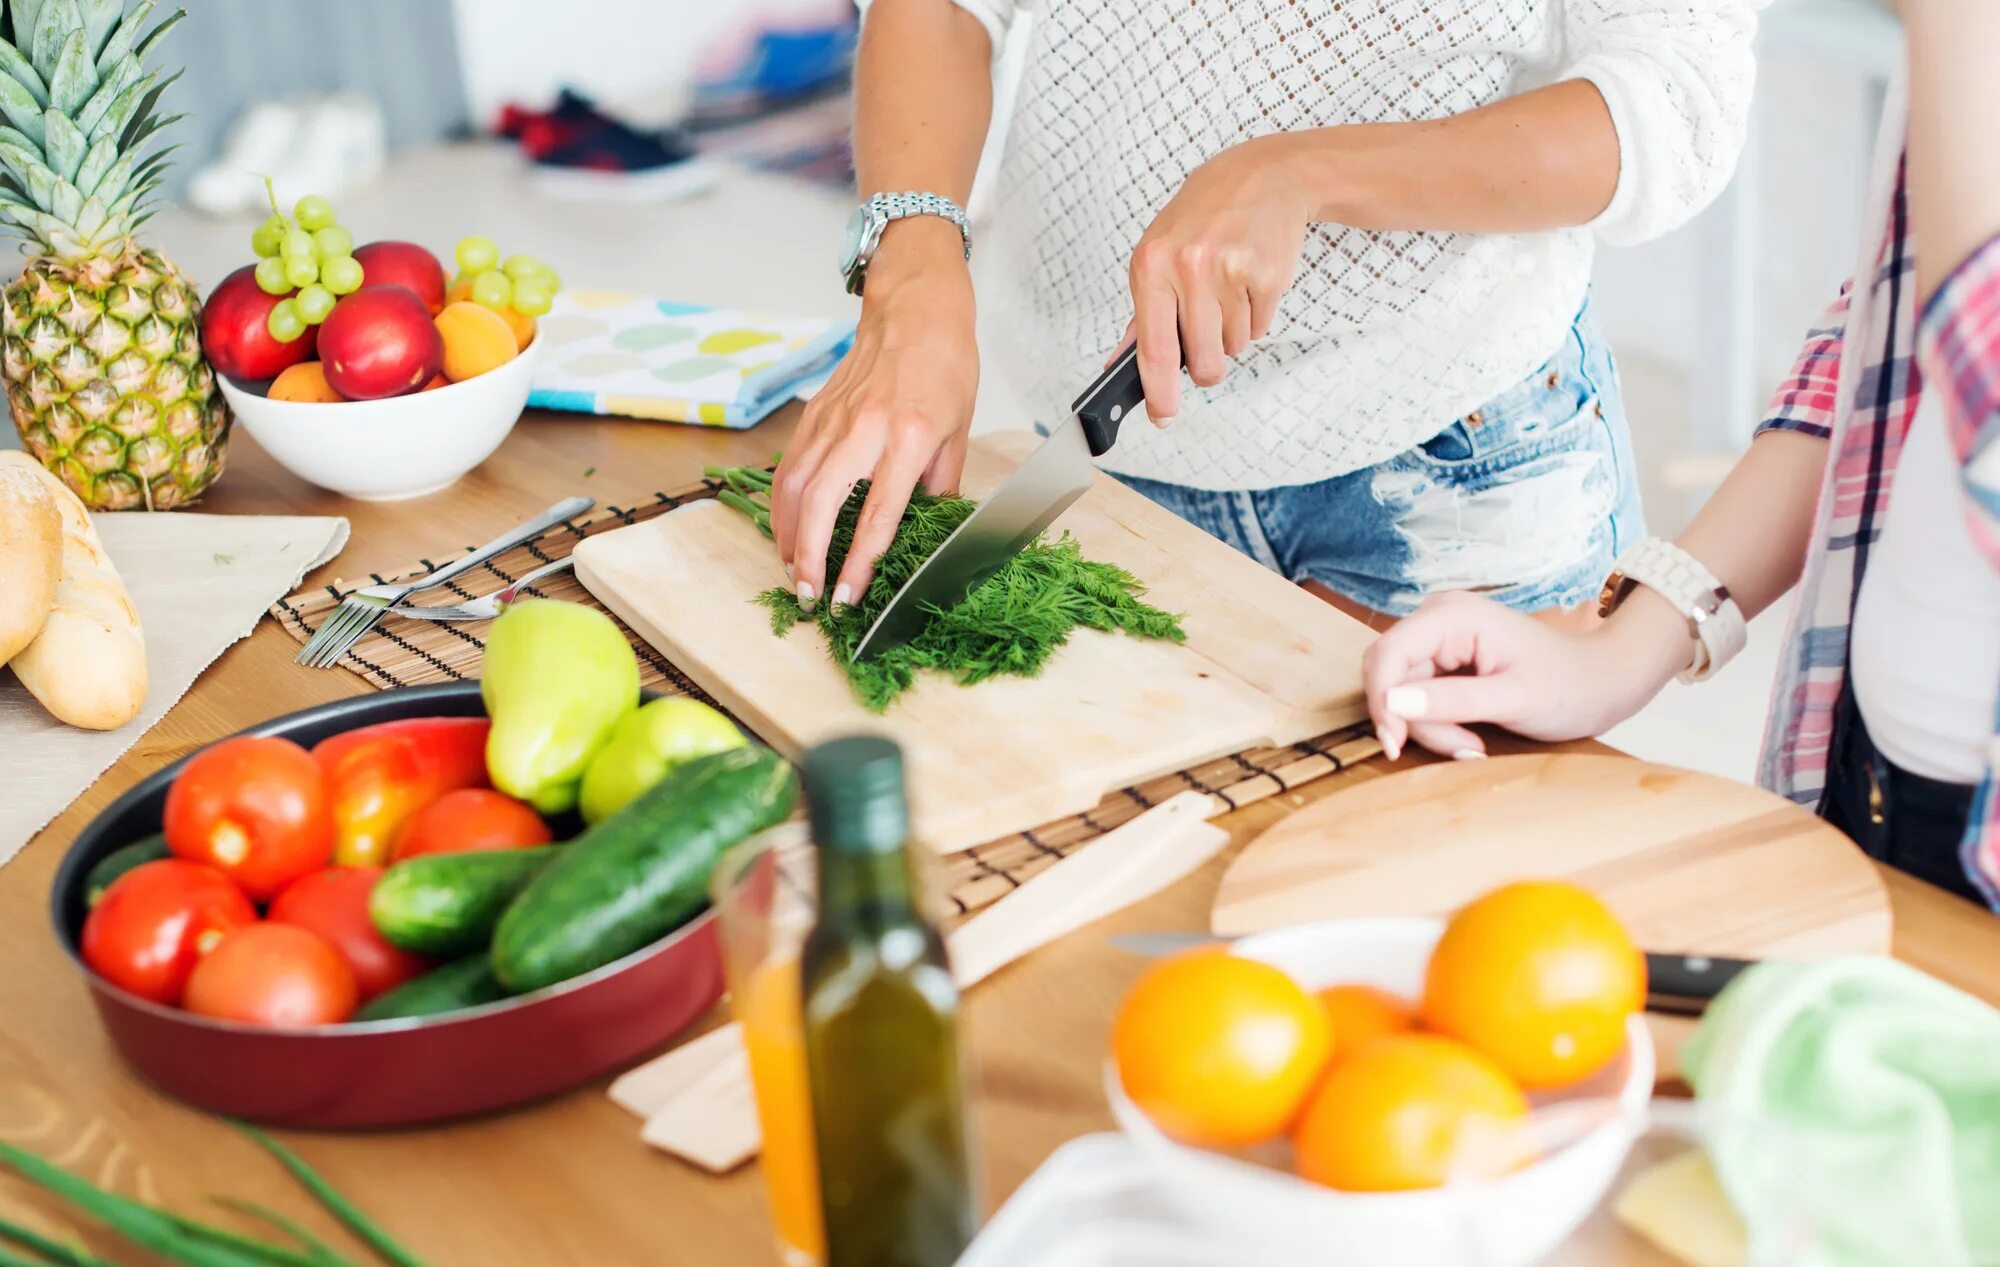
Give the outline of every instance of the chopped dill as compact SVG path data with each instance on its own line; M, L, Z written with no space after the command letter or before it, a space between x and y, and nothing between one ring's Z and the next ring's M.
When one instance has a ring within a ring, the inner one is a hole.
M900 587L977 506L971 499L918 491L912 498L892 544L877 562L874 578L859 603L836 608L824 602L807 614L789 589L774 586L754 599L771 612L774 633L783 636L800 623L814 623L826 639L830 656L844 668L856 698L871 711L883 712L925 669L947 674L967 686L1000 674L1034 677L1076 627L1181 641L1185 636L1178 616L1143 603L1144 584L1117 565L1084 559L1073 536L1037 539L956 607L936 612L918 636L865 661L855 662L852 652ZM705 474L723 485L717 499L747 515L769 536L769 472L756 468L710 468ZM825 575L837 575L847 555L868 486L864 480L853 490L836 519Z

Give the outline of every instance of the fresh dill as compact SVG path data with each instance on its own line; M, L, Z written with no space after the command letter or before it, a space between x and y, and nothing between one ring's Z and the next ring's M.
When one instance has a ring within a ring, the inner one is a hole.
M852 652L897 591L977 505L968 498L918 491L911 499L891 546L878 560L874 577L859 603L839 606L823 602L808 614L790 590L775 586L755 598L771 612L774 633L783 636L807 621L819 628L836 663L843 667L856 698L871 711L882 712L925 670L948 674L964 686L1001 674L1034 677L1075 628L1086 628L1180 641L1185 637L1179 616L1143 603L1144 584L1120 566L1084 559L1073 536L1037 539L958 605L935 613L916 638L859 662ZM762 468L709 468L705 474L721 485L717 499L748 516L769 536L771 475ZM837 575L847 556L869 483L857 484L837 516L828 555L826 576Z

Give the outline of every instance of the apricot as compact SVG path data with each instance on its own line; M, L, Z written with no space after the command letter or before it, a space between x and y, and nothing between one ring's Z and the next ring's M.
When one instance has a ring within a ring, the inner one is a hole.
M525 350L534 337L536 330L536 320L519 312L510 305L497 313L509 324L517 341L517 350Z
M437 315L436 324L445 344L443 373L454 382L460 382L495 369L513 359L520 351L513 328L498 313L472 302L461 301L449 304Z
M306 403L338 403L345 399L329 385L321 362L309 361L292 365L279 374L269 387L268 398L272 400Z
M434 376L420 391L426 392L439 389L450 385L450 380L442 372Z

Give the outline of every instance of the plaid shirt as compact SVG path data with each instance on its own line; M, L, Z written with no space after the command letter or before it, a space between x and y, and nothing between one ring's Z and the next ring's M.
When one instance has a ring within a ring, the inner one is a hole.
M1831 444L1816 515L1815 548L1806 563L1775 690L1759 771L1760 782L1802 804L1817 805L1824 789L1835 715L1846 677L1849 632L1857 594L1891 494L1902 446L1924 389L1940 392L1952 450L1961 464L1965 510L1977 548L2000 571L2000 237L1990 240L1960 264L1919 313L1902 162L1893 165L1893 192L1876 220L1886 222L1868 276L1868 293L1857 297L1852 281L1810 331L1799 360L1773 398L1763 429L1784 429L1825 438ZM1961 856L1969 877L1991 905L2000 910L2000 804L1994 770L2000 763L2000 700L1995 701L1995 740L1989 745L1986 774L1974 798Z

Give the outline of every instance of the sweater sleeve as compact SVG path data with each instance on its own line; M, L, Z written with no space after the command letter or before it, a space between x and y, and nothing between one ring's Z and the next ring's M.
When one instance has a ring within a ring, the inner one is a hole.
M948 0L953 4L975 17L985 29L989 37L992 58L998 59L1002 53L1008 32L1019 10L1031 4L1031 0L989 0ZM872 0L855 0L865 22Z
M1710 202L1727 183L1744 143L1755 74L1753 51L1757 9L1766 0L1568 0L1564 32L1570 61L1559 77L1592 82L1607 103L1618 140L1621 165L1612 199L1590 226L1608 243L1625 246L1658 237L1688 220Z
M1921 318L1918 335L1924 390L1942 392L1946 430L1962 466L1962 478L1974 540L1996 567L2000 567L2000 236L1973 251L1936 290Z

